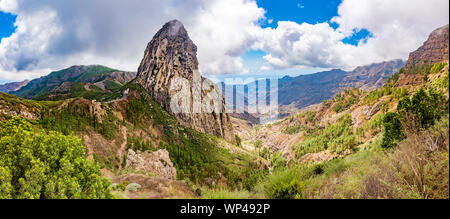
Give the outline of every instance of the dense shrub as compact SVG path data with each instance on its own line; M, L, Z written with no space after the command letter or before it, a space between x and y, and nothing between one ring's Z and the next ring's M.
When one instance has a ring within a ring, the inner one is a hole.
M281 168L285 166L286 166L286 161L280 152L275 152L272 156L270 162L271 160L271 164L274 169Z
M359 101L359 90L355 89L357 90L347 90L343 93L338 94L333 100L333 102L335 102L333 109L336 113L339 113L346 110L351 106Z
M397 110L401 114L404 123L410 122L414 122L413 126L420 129L427 128L434 124L435 121L448 112L448 101L443 94L433 90L425 91L424 89L420 89L410 98L406 97L401 100L398 105ZM405 127L411 129L414 127Z
M384 117L383 119L384 133L381 146L384 148L389 148L395 146L397 141L403 140L405 136L400 120L400 115L396 113L390 112L388 112Z
M305 140L293 146L295 152L297 157L300 157L308 153L314 153L329 149L333 152L342 153L347 150L352 149L357 143L357 138L353 130L352 121L351 117L347 114L338 119L335 123L328 126L325 130L314 133Z
M287 182L281 182L273 187L268 194L268 198L275 199L298 199L303 198L304 195L303 192L305 188L305 184L295 179L291 181L286 183Z
M112 198L109 188L110 182L102 177L99 168L94 162L87 159L87 149L78 138L72 135L66 136L56 132L44 133L40 131L35 132L30 123L23 119L16 118L0 123L0 198L52 199L67 198L80 198L84 199L95 198Z
M282 132L286 134L292 135L300 132L301 126L302 125L295 125L293 126L289 126L285 128Z
M437 73L438 73L448 64L444 62L439 62L441 63L437 63L433 65L430 71L430 73L434 74Z
M267 179L263 182L264 192L266 198L277 199L288 199L305 198L305 189L307 185L305 181L314 175L313 168L311 165L306 164L302 165L297 165L289 167L282 168L275 170L273 174L266 178Z

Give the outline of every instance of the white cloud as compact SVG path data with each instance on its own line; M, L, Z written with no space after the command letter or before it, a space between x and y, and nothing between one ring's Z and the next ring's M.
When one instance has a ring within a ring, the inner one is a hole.
M64 1L44 0L0 0L0 10L18 15L16 23L17 29L13 35L2 40L0 44L0 79L23 79L48 74L50 69L55 70L78 64L101 64L124 70L136 71L147 44L159 28L166 22L172 19L178 19L184 23L192 39L197 46L201 71L208 74L247 73L248 69L243 63L241 56L246 51L252 49L262 49L267 55L263 58L266 62L260 70L266 67L285 69L324 68L339 68L350 69L358 65L398 58L406 59L409 53L420 46L432 30L447 23L449 18L448 0L364 0L344 0L339 7L339 15L331 20L341 25L336 31L328 23L302 24L281 20L276 28L261 28L262 23L272 22L264 17L265 10L257 6L256 0L148 0L144 1L138 0L68 0ZM373 38L354 46L342 43L342 39L365 27L373 34Z
M17 15L17 31L12 36L3 39L0 45L0 79L24 79L32 76L49 74L48 69L56 70L78 64L100 64L124 70L136 71L141 60L146 46L156 32L169 20L177 19L183 22L191 37L198 47L198 53L201 71L211 74L246 72L240 56L253 40L252 32L257 28L258 21L264 18L264 10L258 7L254 0L189 0L185 1L173 0L148 0L144 1L136 0L98 0L94 1L88 0L57 1L51 0L0 0L0 10L12 13Z
M260 67L260 70L263 71L267 71L271 70L270 66L269 66L264 65Z
M408 54L418 48L427 38L431 31L448 23L449 17L449 1L443 0L394 0L344 0L339 7L338 16L332 19L332 22L336 22L340 27L336 30L330 27L328 23L308 24L283 21L278 23L278 28L267 28L262 31L261 40L256 44L257 48L264 50L267 54L264 58L270 64L278 68L311 67L352 69L357 66L399 58L404 59L408 58ZM365 42L361 40L356 47L340 42L345 38L364 28L368 30L374 35Z
M263 29L260 35L261 40L254 46L268 53L264 58L271 65L278 68L283 68L306 67L304 66L325 68L331 66L342 67L342 57L336 56L339 51L353 46L344 44L340 41L346 37L341 33L335 30L326 23L322 23L313 25L305 23L299 24L292 22L283 21L278 23L278 27L273 29L269 28Z
M387 0L372 0L368 1L352 0L345 0L338 8L339 17L332 19L340 25L338 30L350 36L353 30L365 28L371 32L374 37L369 39L365 45L361 45L355 52L355 55L359 55L370 54L375 61L397 58L407 58L409 53L418 48L427 38L433 30L448 23L449 19L449 1L445 0L429 0L425 1L419 0L397 0L393 1Z
M220 0L216 1L209 1L205 4L205 8L199 12L193 18L193 22L187 25L188 30L192 39L197 45L199 50L198 54L201 70L210 74L239 73L246 73L247 71L244 67L242 60L240 56L256 41L258 36L256 34L261 29L257 22L264 17L265 11L257 6L255 1L231 0L224 1Z
M4 0L0 1L0 11L12 11L16 10L17 6L17 2L14 0Z

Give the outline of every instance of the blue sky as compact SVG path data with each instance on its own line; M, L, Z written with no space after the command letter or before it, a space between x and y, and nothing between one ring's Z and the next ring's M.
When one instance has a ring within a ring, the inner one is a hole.
M15 30L14 23L17 17L9 13L5 13L0 11L0 39L5 37L9 37Z
M339 26L335 23L331 23L330 21L333 17L338 16L338 7L342 1L340 0L288 0L279 1L267 0L257 0L258 5L266 10L266 14L267 22L262 25L262 27L278 28L277 21L293 21L300 24L305 23L313 24L327 22L335 29ZM246 77L260 77L271 76L282 77L286 75L295 76L302 74L308 74L326 70L322 68L292 69L273 69L268 72L260 70L261 65L264 65L263 57L267 54L260 50L256 51L252 50L247 52L242 56L245 67L249 70L249 75ZM367 29L363 29L350 37L343 40L344 43L353 45L357 45L361 39L366 39L372 35ZM224 75L219 77L220 79L236 75Z
M265 0L257 0L258 5L266 10L266 17L269 19L273 19L272 23L265 26L276 27L278 21L294 21L298 23L302 23L304 22L313 24L316 23L320 23L329 21L332 17L337 16L338 6L341 2L341 0L285 0L281 1Z
M266 12L265 16L267 20L260 26L264 28L268 27L276 29L278 21L293 21L300 24L305 22L311 24L329 22L334 17L338 15L338 7L342 0L286 0L282 1L264 0L256 0L258 6L264 8ZM243 61L244 66L248 71L248 75L245 77L261 77L272 76L281 77L285 75L295 76L301 74L307 74L325 70L321 68L293 69L273 69L269 72L260 70L261 66L265 65L263 57L268 54L260 50L248 50L241 56ZM9 13L0 12L0 37L9 37L15 30L14 24L16 16ZM368 36L369 32L362 31L361 33L355 35L351 38L345 40L344 43L357 44L359 40ZM236 76L239 74L230 74L226 75L218 75L220 79L225 77ZM337 28L337 24L330 23L331 26Z
M255 76L293 76L312 73L335 68L350 70L358 66L395 59L407 59L410 52L418 48L433 30L448 23L449 17L449 2L445 0L407 0L383 1L381 8L379 0L216 0L201 1L195 0L171 1L149 0L65 0L65 4L52 0L0 0L0 38L9 37L17 28L22 30L0 44L0 81L32 79L45 75L52 71L76 65L100 64L125 71L136 71L146 45L163 24L172 19L177 19L183 22L190 36L198 48L199 67L203 74L214 75L220 78L236 75L248 77ZM14 28L16 16L21 19Z
M9 13L4 13L0 11L0 40L5 37L9 37L12 33L14 33L16 28L14 27L14 23L17 17ZM11 82L15 81L13 80L0 80L0 84Z

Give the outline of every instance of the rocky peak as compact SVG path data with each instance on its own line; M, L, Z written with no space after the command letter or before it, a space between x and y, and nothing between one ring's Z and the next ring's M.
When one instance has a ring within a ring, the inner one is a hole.
M182 125L189 127L201 132L218 136L234 143L234 135L230 117L226 112L224 98L217 85L205 78L201 77L198 69L197 48L190 38L182 23L176 20L174 20L165 24L157 33L147 46L145 53L138 70L137 76L135 81L143 86L156 101L167 111L176 117ZM222 110L215 110L217 105L211 106L210 102L218 104ZM206 100L215 100L211 101L204 102Z
M445 60L449 60L449 26L448 24L435 30L431 33L427 41L418 49L410 54L409 59L406 65L407 68L410 68L414 66L419 66L425 64L432 64L444 61Z

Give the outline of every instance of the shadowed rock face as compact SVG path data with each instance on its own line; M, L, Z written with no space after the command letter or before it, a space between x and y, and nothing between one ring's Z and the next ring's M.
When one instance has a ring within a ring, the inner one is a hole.
M196 46L189 37L187 32L181 22L175 20L169 22L156 34L147 47L135 81L143 86L156 101L167 111L176 117L183 125L204 133L215 135L223 138L231 142L235 142L233 130L229 115L226 113L224 97L217 86L211 81L200 76L198 69L197 50ZM201 103L212 103L213 102L218 105L206 104ZM176 102L177 107L173 107ZM181 109L186 111L176 111Z
M418 49L410 54L409 59L405 67L409 68L414 66L419 66L425 64L432 64L444 61L449 59L449 26L448 24L435 30L431 33L427 41Z

